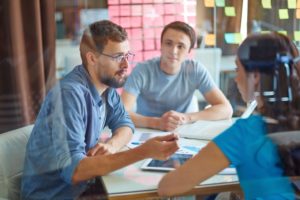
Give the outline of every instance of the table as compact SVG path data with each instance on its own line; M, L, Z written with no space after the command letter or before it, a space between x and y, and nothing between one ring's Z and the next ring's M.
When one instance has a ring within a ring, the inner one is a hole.
M152 197L153 198L158 197L157 192L157 186L159 181L165 173L159 172L149 172L141 171L139 168L142 162L137 163L103 177L102 178L104 184L106 188L108 199L114 200L121 199L143 199ZM203 195L217 193L227 191L240 191L237 175L216 175L203 182L192 190L182 195Z
M107 195L107 199L115 200L122 199L149 199L158 197L157 190L157 186L160 180L165 173L166 172L156 172L142 171L140 167L144 161L141 161L111 173L108 175L101 177ZM240 188L237 175L216 175L197 185L194 189L182 195L204 195L228 191L237 191L241 192L241 188ZM198 146L202 144L205 144L209 141L205 140L200 140L192 139L180 138L180 144L189 145L194 145ZM157 130L143 129L137 129L138 131L145 132L157 132ZM195 124L191 124L191 126L195 126Z

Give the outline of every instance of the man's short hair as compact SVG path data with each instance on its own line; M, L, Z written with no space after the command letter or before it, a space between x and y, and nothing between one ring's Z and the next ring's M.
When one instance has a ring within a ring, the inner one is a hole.
M86 65L86 60L85 56L87 52L91 51L92 52L102 52L105 46L108 42L110 40L116 42L122 42L128 39L128 36L126 30L120 26L108 20L102 20L93 23L88 26L84 31L80 44L80 53L83 64Z
M190 39L191 44L189 50L190 50L194 47L196 40L196 34L194 30L191 26L184 22L180 21L175 21L165 26L161 34L161 42L162 44L163 37L165 33L168 29L173 29L179 31L180 31L186 34Z

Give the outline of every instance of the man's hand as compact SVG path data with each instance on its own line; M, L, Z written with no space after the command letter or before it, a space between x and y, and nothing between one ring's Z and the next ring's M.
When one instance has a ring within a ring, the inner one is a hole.
M146 142L139 147L143 149L142 151L146 154L146 157L152 158L160 160L164 160L166 159L176 151L179 149L179 146L177 142L178 140L178 135L177 135L173 133L165 136L161 136L155 137L146 141Z
M165 113L161 116L159 123L159 127L158 127L160 130L169 131L175 130L177 127L183 124L185 124L189 122L189 118L187 114L180 113L175 111L169 111Z
M98 143L92 148L88 151L87 156L104 155L112 154L116 152L116 150L114 149L112 145L104 143L98 142L100 143Z

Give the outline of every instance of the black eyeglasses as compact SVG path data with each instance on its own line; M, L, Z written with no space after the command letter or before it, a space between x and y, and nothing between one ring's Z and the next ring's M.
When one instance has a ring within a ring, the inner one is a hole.
M135 54L131 52L127 52L129 53L114 56L103 53L99 53L102 55L106 56L110 58L114 61L118 63L121 63L124 59L128 62L130 63L133 62L133 61Z

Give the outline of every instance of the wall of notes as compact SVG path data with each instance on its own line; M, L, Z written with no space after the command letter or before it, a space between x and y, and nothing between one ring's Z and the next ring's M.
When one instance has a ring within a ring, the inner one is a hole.
M163 27L167 24L176 20L185 21L195 28L196 20L196 0L122 0L108 0L108 7L109 17L113 22L117 23L126 28L127 32L128 32L132 50L135 52L135 63L155 56L159 56L160 46L160 37Z
M287 35L297 43L300 41L299 21L300 19L300 0L254 0L256 1L248 0L205 0L196 2L201 6L197 6L197 14L201 11L205 12L205 18L197 17L197 21L205 21L197 28L201 30L199 37L203 36L202 46L208 47L213 46L220 46L226 53L226 49L231 46L237 46L248 34L256 32L264 32L275 31ZM207 26L210 21L211 27ZM212 27L216 25L214 30ZM245 6L246 10L242 8Z

